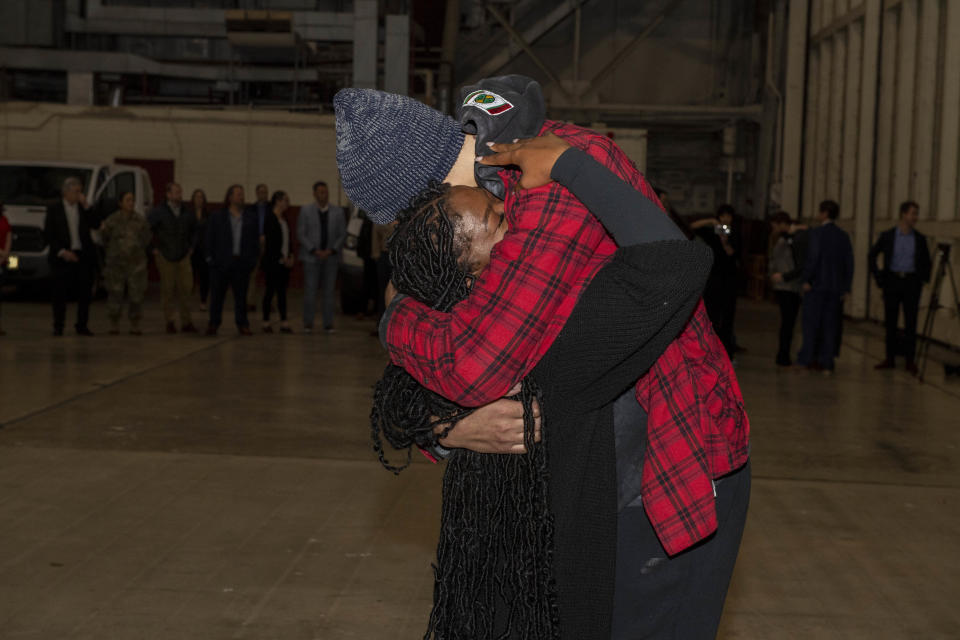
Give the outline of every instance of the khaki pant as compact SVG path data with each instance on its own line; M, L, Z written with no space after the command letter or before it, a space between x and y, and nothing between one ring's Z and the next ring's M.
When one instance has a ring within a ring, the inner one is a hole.
M193 284L193 278L190 258L186 257L176 262L167 261L162 255L156 255L155 259L161 282L162 306L166 322L174 322L176 315L175 303L179 310L181 327L192 324L190 310L190 296Z
M132 329L139 329L140 320L142 316L142 306L148 286L147 264L145 259L139 263L124 263L114 264L107 262L104 272L104 280L108 295L107 308L112 327L117 330L122 312L122 306L125 294L128 299L130 324Z

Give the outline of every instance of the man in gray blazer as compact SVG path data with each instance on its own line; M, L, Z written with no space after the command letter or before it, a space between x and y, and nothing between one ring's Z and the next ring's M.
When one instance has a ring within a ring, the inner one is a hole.
M329 191L326 182L319 181L313 184L314 202L301 207L297 223L297 234L300 247L299 256L303 264L304 274L304 301L303 316L304 330L307 334L312 331L315 314L317 290L322 281L323 299L322 313L324 330L328 333L333 333L334 304L334 292L341 252L346 236L346 224L344 208L329 204Z

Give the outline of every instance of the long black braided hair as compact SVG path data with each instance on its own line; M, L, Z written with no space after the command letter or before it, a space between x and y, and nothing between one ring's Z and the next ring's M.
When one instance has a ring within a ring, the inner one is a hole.
M464 449L456 450L449 455L443 481L443 499L435 575L434 604L425 638L441 640L479 640L516 638L559 639L559 618L553 567L554 524L549 508L547 461L544 442L534 443L534 400L542 402L533 381L526 379L516 399L523 404L526 454L483 454ZM470 239L458 236L458 213L446 210L449 185L432 183L398 215L398 225L387 246L397 292L409 295L439 311L448 311L467 296L474 280L463 261ZM413 445L432 449L470 411L423 387L402 368L390 364L376 386L371 417L371 431L374 448L383 466L397 474L409 464ZM408 450L402 467L387 462L380 435L396 450Z

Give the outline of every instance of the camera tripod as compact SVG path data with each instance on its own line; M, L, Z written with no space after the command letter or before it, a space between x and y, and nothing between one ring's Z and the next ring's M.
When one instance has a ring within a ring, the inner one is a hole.
M951 245L947 243L937 243L937 253L939 261L933 283L929 304L921 333L917 356L919 367L918 380L923 383L928 357L932 332L936 311L944 307L940 301L940 293L945 275L949 277L954 302L957 306L958 320L960 322L960 297L958 293L956 282L950 261Z

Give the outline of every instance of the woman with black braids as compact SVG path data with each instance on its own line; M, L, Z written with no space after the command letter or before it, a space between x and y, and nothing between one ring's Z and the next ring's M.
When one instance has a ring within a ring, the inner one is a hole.
M709 250L687 240L656 206L582 152L549 135L510 146L510 160L524 171L523 188L534 187L553 179L569 188L603 223L623 248L592 280L554 344L523 383L518 399L524 406L524 455L490 455L457 448L457 423L470 412L420 386L400 368L389 366L377 386L371 419L375 449L388 470L400 471L384 457L380 434L397 450L417 446L449 455L443 488L442 521L436 568L435 598L427 638L584 638L581 631L570 635L578 611L609 609L617 566L618 487L613 422L614 401L642 375L681 329L698 301L710 266ZM396 290L444 311L468 295L473 282L489 261L490 252L505 232L503 203L482 189L433 185L403 212L389 248ZM543 444L536 444L534 427L535 399L542 410ZM592 637L609 638L610 620L595 625L608 631Z

